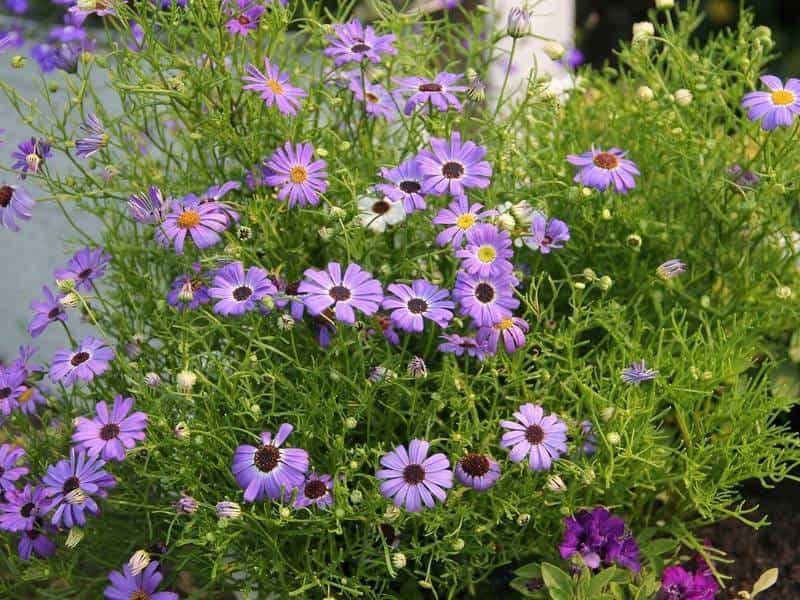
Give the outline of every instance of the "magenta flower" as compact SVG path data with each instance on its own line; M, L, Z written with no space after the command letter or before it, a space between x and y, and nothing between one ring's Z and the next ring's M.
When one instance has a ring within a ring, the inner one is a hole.
M497 352L500 341L502 340L507 353L511 354L525 345L525 334L529 329L528 323L523 319L516 317L510 317L490 326L481 327L476 335L477 340L486 345L489 352L493 354Z
M0 186L0 225L12 231L20 231L16 219L26 220L30 220L35 202L31 196L23 189L17 186L4 184Z
M106 587L104 591L104 597L108 600L179 600L178 593L156 591L164 576L159 571L159 561L152 561L141 572L134 574L128 564L123 565L122 572L113 571L108 574L111 585Z
M269 57L264 57L265 68L263 73L250 63L246 67L247 75L242 79L249 84L243 86L243 89L259 92L262 99L267 106L276 105L281 113L294 116L300 108L300 99L308 95L305 91L290 84L288 73L281 73L278 67L270 62Z
M561 557L566 560L579 556L583 564L592 569L597 569L614 564L638 573L640 569L639 552L638 546L622 519L613 515L604 507L596 507L590 511L584 510L579 511L572 517L564 517L565 531L559 550Z
M196 246L201 249L209 248L220 242L222 238L220 233L226 230L229 224L229 217L216 202L201 203L189 197L179 200L173 200L171 204L171 210L166 216L164 221L156 230L155 238L160 245L167 247L174 244L176 254L183 254L186 237L189 235Z
M437 109L441 112L446 112L451 106L457 111L462 111L462 105L454 93L467 91L467 87L462 85L456 85L463 75L445 72L441 72L432 80L418 76L393 79L398 84L400 93L411 94L404 107L404 113L409 116L417 106Z
M696 571L691 571L680 565L673 565L665 568L662 573L661 586L655 598L657 600L714 600L719 590L719 586L710 570L701 568Z
M542 254L548 254L554 249L561 249L570 238L570 232L568 226L563 221L556 219L549 219L541 213L537 212L533 214L530 230L530 234L523 237L524 243L532 249L538 251Z
M445 454L438 453L428 457L429 443L423 440L412 439L407 449L402 445L397 446L394 450L384 455L379 461L384 468L377 471L376 476L383 481L380 487L380 492L385 498L392 499L395 506L400 507L404 506L409 512L419 512L423 507L432 508L436 500L443 503L446 498L446 490L453 486L453 477L449 460Z
M374 189L395 202L402 202L405 211L408 215L415 211L426 209L425 195L421 193L422 183L422 175L416 158L412 158L405 161L394 169L381 168L381 176L390 183L376 184Z
M479 203L470 204L465 196L460 196L450 203L448 207L440 210L432 220L435 225L451 225L438 234L436 240L441 247L450 243L455 248L459 248L467 232L478 223L496 214L495 210L482 211L483 205Z
M245 271L242 263L237 261L228 264L218 270L215 274L208 292L209 296L217 300L214 306L214 312L225 316L236 315L242 315L246 312L254 309L258 303L267 295L275 295L277 291L265 270L254 266Z
M226 27L230 33L246 36L257 28L261 17L266 10L263 5L250 3L250 0L235 0L236 9L230 11L232 14L232 18L226 22ZM234 3L233 1L229 6Z
M293 144L287 141L283 148L278 149L264 165L269 172L264 179L266 184L275 187L279 187L278 200L284 200L288 199L289 207L299 206L318 205L320 198L320 194L325 192L328 186L326 169L327 163L323 160L312 161L313 147L310 143Z
M457 461L454 471L457 480L464 485L478 491L484 491L492 487L499 478L501 473L500 467L496 460L487 455L479 453L469 453Z
M37 519L45 515L50 509L50 502L45 495L44 487L26 484L22 490L12 487L5 490L5 501L0 503L0 528L7 531L13 532L32 531L36 526Z
M114 351L99 339L87 336L80 343L75 350L59 350L55 352L49 371L50 378L55 382L59 382L66 386L71 386L77 381L87 382L108 370L110 361L114 359L115 355Z
M518 281L511 273L494 277L481 277L460 271L457 276L453 293L453 297L460 305L461 313L472 318L477 326L491 326L512 316L512 311L519 306L519 300L514 297L513 291Z
M350 62L359 63L364 60L368 60L374 63L380 62L382 54L392 55L397 54L397 49L392 46L397 37L393 34L377 35L371 26L364 27L360 20L354 19L349 24L337 24L333 26L335 34L327 37L330 44L324 51L325 55L334 59L334 63L337 67Z
M307 269L304 273L305 278L297 290L302 296L307 309L313 315L320 315L327 309L332 308L336 319L351 325L355 323L355 309L368 316L374 314L378 309L383 299L381 284L357 264L348 264L343 275L340 263L331 262L325 270Z
M105 274L105 270L111 258L109 254L105 253L102 247L92 249L87 247L78 251L70 260L66 268L56 269L53 276L57 280L73 280L78 290L92 291L93 280L100 278Z
M315 473L309 474L304 483L297 488L298 493L293 505L294 508L301 508L314 506L318 508L326 508L332 506L333 502L332 492L334 487L333 478L327 474L319 475Z
M16 481L25 475L29 473L28 467L18 465L25 454L25 449L8 443L0 445L0 492L10 490L16 489Z
M761 120L761 129L768 131L781 127L787 127L792 125L796 117L800 112L800 79L790 78L784 85L779 78L773 75L765 75L760 78L762 82L770 91L757 91L746 93L741 105L748 110L748 118L753 121Z
M86 450L88 456L93 458L99 456L106 461L116 460L122 462L125 458L126 450L135 447L137 442L145 439L145 431L147 424L147 415L141 411L129 414L133 407L134 402L132 398L125 398L119 395L114 398L113 407L110 412L105 401L101 401L96 404L94 418L78 417L72 439L76 450Z
M77 452L72 448L69 458L50 466L42 480L47 497L52 499L53 505L56 509L50 521L57 527L72 527L76 525L83 526L86 522L85 511L94 516L98 515L100 510L93 496L101 498L107 497L107 489L116 485L115 478L104 470L105 462L98 458L90 458L83 452Z
M502 276L513 271L513 265L509 261L513 256L512 244L510 234L492 224L478 224L466 231L466 247L456 249L455 256L462 260L461 266L467 272L482 277Z
M449 140L438 138L430 138L431 150L423 149L417 157L423 177L422 192L443 195L448 193L454 196L463 196L467 188L487 188L492 174L492 166L484 159L487 149L470 141L462 143L460 133L454 132Z
M35 313L28 326L27 329L32 338L35 338L42 334L50 324L59 321L66 322L67 316L59 301L64 295L54 295L47 286L43 286L42 291L45 299L41 302L31 302L30 307Z
M604 191L613 186L617 193L624 194L635 187L634 177L640 175L638 168L635 163L626 158L627 152L617 148L605 151L592 147L592 149L579 155L568 155L567 161L579 168L574 181L600 191Z
M383 301L383 307L392 311L391 316L392 323L404 331L415 332L422 332L425 319L431 320L443 328L447 326L452 318L455 305L449 298L448 290L439 288L423 279L415 279L410 286L405 284L390 284L387 289L390 294Z
M476 337L467 337L456 334L445 334L440 337L445 341L440 343L437 349L441 352L453 354L457 356L461 356L466 353L468 356L476 358L482 362L489 354L487 346L485 342L479 342Z
M501 448L510 449L509 457L512 462L518 463L527 457L531 470L544 471L549 470L553 461L566 452L567 425L553 413L546 417L541 406L527 403L519 406L519 411L514 413L516 421L503 420L500 424L506 430L501 439Z

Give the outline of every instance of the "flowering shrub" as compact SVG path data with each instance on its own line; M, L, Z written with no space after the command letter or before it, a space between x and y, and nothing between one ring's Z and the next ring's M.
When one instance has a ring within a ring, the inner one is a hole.
M506 31L477 12L463 22L376 5L372 23L323 12L318 3L164 2L77 3L70 15L103 15L108 45L47 82L44 109L1 86L33 134L20 143L0 193L0 223L14 231L36 216L28 185L35 179L66 214L89 211L104 224L100 240L75 229L84 247L33 296L30 336L63 327L65 347L48 358L27 347L0 369L3 430L0 470L4 594L136 598L213 597L235 589L262 597L451 597L495 593L557 598L711 598L725 578L724 550L698 537L699 528L730 516L748 520L738 485L747 480L778 481L800 460L797 439L780 420L798 397L773 374L799 352L787 342L798 322L797 80L757 79L770 55L770 35L749 18L697 51L690 42L698 11L669 11L664 25L638 26L634 43L620 50L620 67L551 81L532 73L520 91L506 81L487 98L481 77L498 57L497 39L525 37L537 23L524 10L513 11ZM69 328L82 317L95 327L94 335L75 340ZM100 101L96 85L106 79L119 104ZM57 153L72 162L72 170L59 174L49 163Z

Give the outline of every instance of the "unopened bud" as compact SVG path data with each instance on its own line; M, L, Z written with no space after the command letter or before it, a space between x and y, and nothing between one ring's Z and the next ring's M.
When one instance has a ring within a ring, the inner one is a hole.
M193 372L189 370L182 370L177 374L176 381L179 391L186 393L191 391L197 380L197 375Z
M133 576L140 574L151 562L150 555L144 550L137 550L130 558L128 561L128 565Z
M67 548L74 549L82 541L85 536L84 530L79 527L72 527L69 531L68 535L65 541L65 545Z
M640 86L636 92L637 97L642 103L647 103L651 102L654 98L654 92L650 87L646 86Z
M158 387L162 382L161 378L157 373L153 372L149 372L144 375L144 381L147 386L152 387Z
M544 44L542 49L546 56L547 56L552 60L560 60L564 55L566 51L563 45L556 41L549 41Z
M636 42L651 37L655 34L655 29L653 23L648 21L634 23L632 31L633 37L633 41Z
M519 38L527 36L531 33L532 23L532 16L530 12L521 7L515 6L509 12L507 22L507 34L513 38Z
M407 561L406 555L400 552L394 552L391 557L391 561L394 568L399 569L405 568Z
M67 278L69 279L56 280L56 286L58 290L64 293L70 292L75 290L75 280Z
M363 499L363 494L360 490L356 489L351 492L350 497L350 502L355 505L361 503Z
M609 432L607 435L607 439L610 444L615 446L621 443L621 437L619 433L615 432Z
M176 438L181 440L185 440L189 439L190 435L190 431L188 425L184 422L180 422L173 428L173 433Z
M690 90L683 88L674 92L674 97L676 104L682 107L688 106L692 102L693 96Z

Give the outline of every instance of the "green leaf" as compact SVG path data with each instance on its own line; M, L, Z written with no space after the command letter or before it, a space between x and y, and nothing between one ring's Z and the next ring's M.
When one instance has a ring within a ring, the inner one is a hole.
M677 544L676 540L669 538L663 538L654 540L643 547L644 553L649 556L661 556L669 554L674 551Z
M571 577L565 572L556 566L549 563L542 563L541 568L541 574L545 584L553 600L571 600L574 596L574 583Z
M521 578L536 578L541 577L541 566L537 563L529 563L522 566L515 570L514 574Z
M777 568L771 568L760 575L760 576L753 586L751 593L751 598L754 598L758 594L768 589L774 585L778 579L779 571Z
M592 577L589 589L589 598L597 598L604 592L611 582L614 581L617 571L616 567L612 566L611 567L601 570Z

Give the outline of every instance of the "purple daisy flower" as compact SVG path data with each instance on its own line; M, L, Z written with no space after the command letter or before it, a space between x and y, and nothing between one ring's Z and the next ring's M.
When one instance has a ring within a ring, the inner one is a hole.
M561 249L570 238L570 232L566 223L558 219L549 219L541 213L535 212L532 218L529 235L524 236L523 241L530 248L543 254L548 254L554 249Z
M355 308L368 316L374 314L378 309L383 299L381 284L357 264L348 264L343 275L340 263L330 262L325 270L307 269L304 273L305 278L297 290L303 297L307 309L313 315L319 315L329 308L333 309L336 320L353 325L355 321Z
M520 406L518 412L513 413L517 421L502 420L500 424L506 430L501 439L501 448L510 449L509 458L516 463L520 462L527 456L529 460L529 465L532 470L543 471L549 470L553 461L566 452L567 425L553 413L546 417L541 406L527 403Z
M800 79L790 78L784 85L778 77L772 75L764 75L759 79L770 91L757 91L746 93L741 105L748 110L748 118L753 121L761 120L761 128L766 132L782 126L787 127L792 125L796 116L800 113Z
M280 427L274 439L271 432L264 432L260 435L262 446L240 445L233 455L232 471L238 485L244 492L244 501L253 502L267 498L274 500L290 497L294 489L304 484L309 466L309 456L305 450L298 448L280 448L293 431L293 425L284 422Z
M230 33L243 36L247 36L258 27L261 17L266 9L261 5L252 3L248 0L235 0L236 8L231 10L232 18L226 22L226 27Z
M100 278L105 274L105 270L111 258L109 254L105 253L102 247L92 249L87 247L78 251L69 261L66 268L62 268L54 270L54 278L57 280L74 280L76 289L80 290L91 291L94 280Z
M747 189L752 189L756 187L760 181L759 176L753 171L749 169L744 169L738 164L734 164L726 169L726 173L734 179L737 186Z
M111 571L108 576L111 584L104 589L104 597L108 600L179 600L179 595L173 592L160 592L156 591L164 576L159 571L159 561L151 561L144 570L136 574L133 573L129 564L124 564L121 571Z
M462 143L460 133L454 132L449 140L438 138L430 138L431 150L423 149L417 157L423 178L422 192L443 195L448 193L454 196L463 196L467 188L487 188L492 174L492 166L483 159L486 154L486 149L470 141Z
M35 202L28 192L17 186L5 184L0 186L0 225L12 231L19 231L19 227L16 222L17 219L26 220L30 220Z
M333 505L333 500L332 492L334 485L332 476L327 474L319 475L315 473L310 473L303 484L298 487L298 493L293 505L294 508L301 508L313 506L320 508L327 508Z
M435 108L444 113L452 106L456 111L462 111L462 105L454 93L467 91L467 87L462 85L456 85L463 75L453 73L441 72L432 80L418 76L403 78L395 78L394 80L399 86L398 90L402 93L411 94L404 107L404 113L409 116L417 106L429 107L429 109Z
M20 178L25 179L27 172L37 174L47 159L52 157L51 146L44 140L33 138L18 145L18 150L12 153L11 157L17 159L11 168L21 170Z
M276 274L268 276L276 288L275 301L275 306L280 309L284 309L288 304L290 316L297 321L302 320L305 309L305 306L298 290L301 282L299 280L289 281Z
M49 466L42 480L48 498L52 499L55 511L51 519L53 526L70 528L76 525L83 526L86 522L85 511L94 516L99 514L99 507L92 496L103 498L107 497L107 489L116 486L115 478L103 469L106 463L99 458L90 458L83 452L77 452L72 448L69 458Z
M17 397L16 401L22 413L31 416L35 415L39 405L47 405L47 400L40 389L36 387L28 385L24 385L18 388L22 390Z
M638 546L625 525L622 519L613 515L604 507L597 507L589 511L581 510L573 517L564 517L565 531L564 536L559 548L560 556L567 561L575 556L580 556L583 563L591 569L596 569L614 564L638 573L640 569Z
M246 76L242 78L247 83L242 89L255 91L259 93L266 106L276 105L281 113L294 116L300 108L300 99L309 95L305 91L289 83L289 74L280 72L279 68L271 62L266 56L264 60L265 66L264 73L251 64L246 65Z
M169 203L165 201L164 197L160 189L156 186L150 186L147 193L134 194L129 197L128 202L129 209L133 218L137 221L144 224L159 224L163 222L169 210Z
M214 306L214 312L225 316L240 315L256 307L256 303L261 301L267 295L274 296L277 292L266 271L258 267L253 266L245 271L242 263L237 261L228 264L219 269L215 274L208 292L209 296L217 300Z
M363 103L367 114L376 117L383 117L390 121L397 119L397 111L398 99L396 93L388 91L380 85L363 80L359 73L357 79L351 80L349 87L357 100Z
M394 327L395 327L390 316L382 315L376 315L376 319L378 327L384 338L392 345L397 345L400 343L400 339ZM375 335L376 332L373 328L367 331L368 335Z
M102 341L88 335L80 343L75 350L59 350L55 352L49 372L50 378L55 382L59 382L66 386L71 386L77 381L87 382L108 370L110 361L114 359L115 352Z
M177 277L173 282L167 297L167 303L182 312L186 310L194 310L206 303L210 302L210 297L207 284L203 277L203 275L200 263L193 263L192 268L192 273L186 273Z
M67 316L59 301L64 295L54 295L47 286L43 286L42 291L45 299L41 302L31 302L30 307L35 313L32 319L28 325L27 329L32 338L36 338L43 333L49 324L59 321L66 322Z
M395 506L400 507L404 506L409 512L418 512L424 507L432 508L437 500L444 503L447 489L453 486L453 474L446 454L438 453L428 457L429 443L423 440L412 439L407 450L405 446L400 445L382 457L379 462L386 468L377 470L376 476L383 481L380 487L380 492L385 498L392 499Z
M23 476L29 473L29 469L25 466L17 465L25 454L25 449L7 443L0 445L0 491L5 490L15 490L15 482Z
M574 181L586 186L602 191L609 189L612 185L617 193L624 194L635 187L634 177L640 175L638 168L634 162L626 158L627 152L617 148L612 148L606 151L592 147L592 149L579 155L568 155L567 161L579 168Z
M303 207L310 205L318 205L320 198L320 194L325 192L328 186L326 169L327 163L323 160L312 161L313 147L310 143L293 144L287 141L283 148L278 149L264 165L270 171L264 180L267 185L280 188L278 195L278 200L288 200L290 209L296 205Z
M461 266L468 273L483 277L501 276L513 272L513 264L509 261L513 256L512 244L509 232L500 229L492 224L478 224L465 231L466 243L465 247L456 250L455 256L462 260Z
M183 254L187 233L199 249L211 248L222 240L220 233L226 230L229 224L229 217L216 202L199 203L196 198L186 197L185 199L171 201L171 210L166 216L164 221L156 230L156 240L160 245L167 247L174 243L175 253Z
M6 368L0 364L0 415L9 416L13 410L19 407L18 400L20 394L24 391L23 384L27 376L25 370L20 368L16 364ZM0 481L2 480L0 475Z
M518 282L512 273L494 277L482 277L460 271L457 276L455 286L453 290L453 297L460 305L461 314L471 317L478 327L491 326L501 321L512 317L512 311L519 306L519 300L513 296L513 291Z
M418 210L423 210L427 208L424 196L421 192L423 178L416 158L412 158L405 161L395 168L390 169L386 168L381 168L381 176L391 183L382 183L374 185L376 190L393 201L403 203L404 210L408 214Z
M0 503L0 528L12 532L32 531L36 525L36 521L50 510L50 504L45 495L44 487L26 484L21 491L12 486L5 490L5 502Z
M75 142L76 152L77 156L88 158L101 149L107 146L109 141L109 137L102 122L94 113L88 113L86 121L80 127L87 135L87 137L78 139Z
M391 320L396 326L405 331L414 332L422 332L425 319L431 320L441 327L446 328L453 316L454 302L449 300L449 290L441 289L423 279L416 279L410 285L402 284L390 284L387 289L391 296L387 296L383 301L383 308L392 311Z
M518 349L524 347L526 341L525 336L529 329L528 323L523 319L516 317L511 317L494 324L495 325L481 327L476 334L476 338L480 343L484 344L489 352L493 354L497 352L501 338L508 355L514 352Z
M432 220L433 224L440 225L451 225L438 234L436 240L441 247L450 244L456 249L460 247L467 232L479 222L497 214L495 210L482 211L483 205L479 203L470 204L465 196L460 196L450 203L448 207L440 210Z
M467 337L456 334L445 334L440 337L445 341L438 345L438 350L445 353L450 353L461 357L465 352L468 356L476 358L481 361L485 359L489 354L487 346L484 342L480 342L474 337Z
M22 561L28 561L34 553L41 558L47 558L55 554L57 548L55 544L45 535L44 530L49 530L50 528L45 526L41 520L37 520L35 528L21 533L18 548L18 553Z
M658 370L647 368L643 358L640 362L634 362L627 368L622 371L621 376L623 382L632 385L639 385L644 382L654 380L659 374Z
M464 485L478 491L484 491L492 487L499 478L501 473L499 464L490 456L480 453L469 453L458 460L454 470L457 480Z
M139 411L129 415L135 400L118 395L114 398L113 406L110 412L105 401L101 401L96 404L94 418L78 417L75 424L75 431L72 436L74 447L78 450L86 450L88 456L93 458L99 456L106 461L116 460L122 462L125 458L126 450L135 447L137 442L145 439L145 432L148 416L144 413Z
M325 55L334 59L334 63L337 67L350 62L359 63L365 59L375 63L380 62L382 54L397 55L397 49L392 45L396 39L395 34L377 35L371 26L364 27L359 20L353 19L349 24L333 24L335 35L328 36L329 45L324 51Z

